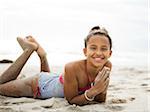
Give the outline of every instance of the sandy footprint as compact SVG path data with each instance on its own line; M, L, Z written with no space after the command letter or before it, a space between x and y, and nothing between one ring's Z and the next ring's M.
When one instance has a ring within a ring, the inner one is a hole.
M144 83L142 84L140 85L142 86L147 86L149 85Z
M125 109L123 106L117 105L109 105L105 106L105 108L110 110L114 112L116 112L121 111Z
M12 98L4 101L4 104L13 105L15 105L27 103L33 103L37 100L31 98L27 98L21 97L23 98Z
M0 108L0 112L16 112L14 111L13 110L13 109L9 107L3 107L5 106L1 107Z
M150 77L146 77L148 78L144 78L143 80L150 80Z
M108 102L111 104L116 104L127 103L127 100L125 99L115 98L117 99L112 99Z
M146 91L146 92L150 92L150 89L149 89L147 90Z
M130 99L129 97L129 101L132 101L136 99L135 97L131 97Z

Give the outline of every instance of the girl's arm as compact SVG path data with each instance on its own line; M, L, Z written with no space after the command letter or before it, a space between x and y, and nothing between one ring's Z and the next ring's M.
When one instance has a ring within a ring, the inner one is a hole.
M99 94L95 97L95 101L100 102L105 102L106 100L106 98L108 86L107 87L103 92ZM106 67L110 68L110 72L112 68L112 63L108 60L104 66L105 67ZM108 84L109 86L109 82L108 80ZM110 74L109 72L108 76Z
M95 103L95 101L88 101L85 97L85 93L80 95L78 93L78 80L75 73L74 69L71 64L69 64L65 66L64 84L64 93L67 100L70 104L84 105L87 104ZM102 81L101 79L96 85L89 89L89 90L86 95L87 95L88 98L92 98L92 97L96 96L104 91L107 85L105 84L109 81L104 79L106 79L106 76L104 75L102 76L101 77Z
M101 103L106 101L107 91L109 83L109 82L108 80L108 85L107 86L103 92L97 95L96 96L94 100Z
M91 102L87 101L84 95L84 94L79 95L78 92L78 83L77 79L74 69L75 68L71 65L73 64L67 64L65 67L64 82L64 94L66 99L70 104L83 105L92 103L94 102Z
M104 94L102 93L100 94L95 97L95 101L102 103L106 101L106 93Z

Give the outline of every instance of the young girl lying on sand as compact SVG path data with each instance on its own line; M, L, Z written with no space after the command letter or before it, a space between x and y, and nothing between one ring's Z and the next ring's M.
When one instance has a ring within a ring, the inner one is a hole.
M94 26L90 31L88 35L85 39L85 47L83 51L86 58L82 60L71 62L65 65L64 73L57 75L51 72L50 71L45 51L40 45L33 37L29 36L24 39L18 37L17 40L23 49L25 51L17 59L0 77L0 94L3 95L15 97L31 97L43 99L54 97L65 97L70 104L84 105L96 102L105 102L107 90L109 83L109 76L111 68L111 62L107 60L111 56L112 50L111 52L112 43L111 39L108 33L104 28L100 28L99 26ZM36 51L40 59L41 65L41 72L31 77L22 79L17 79L17 78L26 62L34 51Z

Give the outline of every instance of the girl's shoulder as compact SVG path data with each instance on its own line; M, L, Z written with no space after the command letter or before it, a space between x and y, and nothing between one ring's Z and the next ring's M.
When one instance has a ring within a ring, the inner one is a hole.
M86 60L78 60L76 61L70 62L65 65L65 67L66 67L69 68L67 67L71 68L75 68L82 67L84 65L85 61Z
M81 76L79 75L83 73L84 70L85 72L85 67L84 63L85 65L85 60L77 60L79 61L74 61L66 64L65 67L64 74L65 78L69 77L69 79L71 74L71 78L74 78L72 79L79 77L77 76Z

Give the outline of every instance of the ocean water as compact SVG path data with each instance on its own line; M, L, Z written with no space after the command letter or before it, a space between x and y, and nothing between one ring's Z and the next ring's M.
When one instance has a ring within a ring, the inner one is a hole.
M105 27L109 32L113 42L113 54L110 59L114 65L118 66L133 67L142 67L147 68L149 63L150 63L148 50L150 47L147 45L149 44L148 33L149 29L148 28L148 0L81 0L42 0L4 0L0 0L0 59L8 58L13 60L23 52L16 41L16 37L19 36L24 37L28 35L33 35L45 49L47 51L49 63L52 65L63 65L68 62L84 58L82 51L84 44L84 39L88 33L91 27L98 25ZM37 65L39 61L35 53L31 58L31 64Z

